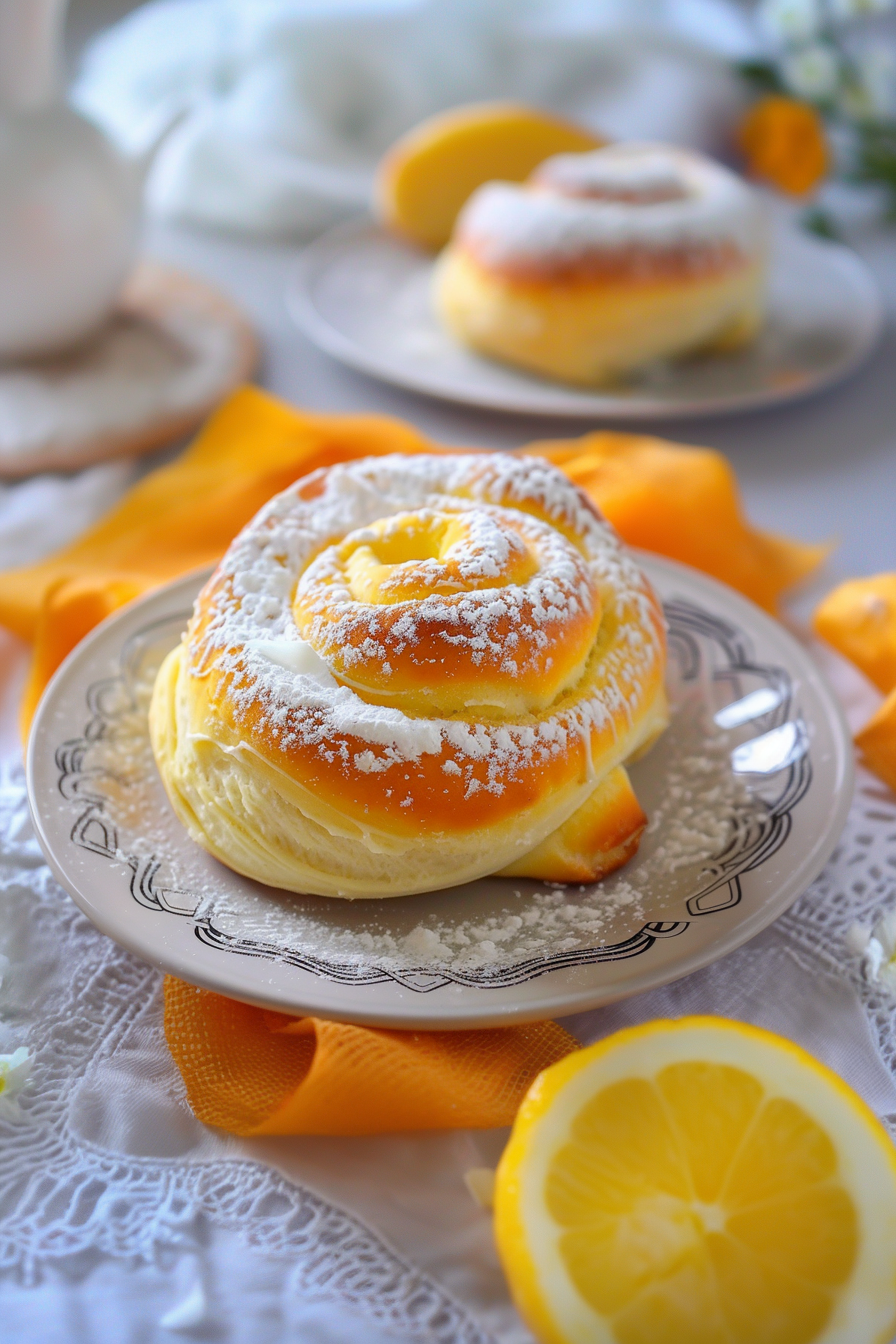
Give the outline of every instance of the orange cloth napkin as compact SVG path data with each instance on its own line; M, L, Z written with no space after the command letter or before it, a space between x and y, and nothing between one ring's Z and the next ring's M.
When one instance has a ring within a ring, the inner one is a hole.
M372 1029L264 1012L169 978L166 982L166 1035L198 1117L241 1134L377 1132L409 1128L480 1127L507 1124L536 1073L576 1047L572 1038L554 1023L480 1031L413 1033ZM97 622L136 595L189 570L213 563L265 500L301 475L337 461L386 452L444 451L402 422L380 417L319 415L300 412L253 388L244 388L224 403L179 460L146 476L102 521L75 543L39 564L0 574L0 623L35 645L22 713L25 729L49 677L71 649ZM627 541L702 568L773 610L779 593L817 566L826 550L758 533L743 518L733 471L718 453L637 435L598 432L576 441L532 445L529 450L549 457L589 492Z
M168 976L165 982L165 1029L169 1048L184 1078L191 1107L200 1120L241 1135L326 1134L355 1135L406 1130L508 1126L537 1073L577 1048L577 1041L553 1021L494 1029L413 1032L370 1028L312 1018L296 1018L252 1007Z
M856 735L855 741L865 765L896 792L896 573L884 573L842 583L820 603L813 616L813 625L818 634L858 667L886 697L871 719Z

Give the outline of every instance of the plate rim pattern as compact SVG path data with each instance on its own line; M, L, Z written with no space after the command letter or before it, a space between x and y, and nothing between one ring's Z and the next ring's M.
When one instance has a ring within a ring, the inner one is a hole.
M137 708L128 681L129 664L141 639L163 626L187 621L189 610L152 620L130 634L120 649L118 673L90 682L84 695L88 717L82 735L59 744L54 751L59 795L68 802L84 802L84 809L71 825L70 838L75 846L129 868L128 891L136 903L151 911L193 920L194 937L210 950L276 961L337 983L358 988L391 982L410 992L424 994L453 985L478 989L504 989L559 970L633 958L650 951L656 942L685 934L692 920L730 909L742 900L741 876L768 861L786 842L792 826L792 813L811 788L812 767L810 750L781 772L784 786L767 810L768 825L739 846L734 842L708 865L709 880L685 902L691 920L651 920L623 941L534 957L502 967L465 972L411 965L395 968L331 960L220 930L209 915L196 915L202 898L158 882L165 861L156 854L130 854L119 847L116 823L104 815L106 797L99 791L97 771L85 767L91 747L114 730L115 719ZM779 704L762 718L772 727L795 714L791 674L779 665L754 662L750 637L731 621L702 609L690 599L671 597L663 603L669 622L670 649L678 656L684 682L699 676L701 656L695 633L714 640L728 661L713 672L713 680L735 679L748 673L766 679L780 694ZM712 904L700 904L720 890L726 894ZM111 699L119 701L115 709L105 705Z

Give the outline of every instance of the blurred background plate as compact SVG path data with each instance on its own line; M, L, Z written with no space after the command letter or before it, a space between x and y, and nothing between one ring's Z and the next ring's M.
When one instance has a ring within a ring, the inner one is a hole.
M291 279L287 300L295 322L319 347L342 362L392 384L448 400L491 409L556 416L629 420L721 414L786 402L813 393L849 375L871 352L883 328L883 307L876 282L862 260L849 249L788 227L778 231L773 250L767 323L757 342L742 352L658 364L621 386L590 392L541 379L485 359L459 345L440 325L429 302L433 259L364 220L333 228L306 249Z
M146 711L155 671L182 634L202 579L192 574L134 603L106 621L69 656L42 699L29 741L28 792L37 834L55 876L99 929L158 968L220 993L280 1011L407 1028L464 1028L540 1019L597 1006L672 981L730 952L782 914L818 874L837 842L851 802L852 745L836 702L808 655L780 625L733 591L685 567L644 554L640 560L663 600L670 631L667 685L673 710L671 726L647 756L630 768L635 789L651 821L636 858L600 885L563 887L521 879L492 878L405 898L353 902L287 893L247 880L214 860L190 839L168 804L149 746Z

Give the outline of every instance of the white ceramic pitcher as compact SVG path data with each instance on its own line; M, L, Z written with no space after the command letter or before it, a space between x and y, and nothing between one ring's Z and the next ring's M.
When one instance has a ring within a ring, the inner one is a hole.
M109 314L137 255L143 166L128 161L99 129L66 105L61 92L61 37L67 0L0 0L0 361L48 353L75 343L98 327Z

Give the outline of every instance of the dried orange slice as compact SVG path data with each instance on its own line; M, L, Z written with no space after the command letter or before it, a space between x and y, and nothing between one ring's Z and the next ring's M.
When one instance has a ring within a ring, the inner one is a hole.
M870 1110L839 1078L798 1047L758 1028L720 1019L699 1017L635 1027L569 1056L540 1075L523 1103L497 1173L495 1208L497 1244L517 1306L540 1340L556 1344L886 1344L896 1328L896 1150Z
M446 245L461 207L476 188L489 180L523 181L546 158L561 152L585 152L599 147L604 142L584 129L533 108L513 103L496 102L463 106L431 117L406 134L387 153L380 164L375 185L375 204L379 216L386 225L422 247L434 250Z

